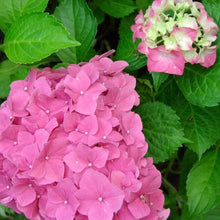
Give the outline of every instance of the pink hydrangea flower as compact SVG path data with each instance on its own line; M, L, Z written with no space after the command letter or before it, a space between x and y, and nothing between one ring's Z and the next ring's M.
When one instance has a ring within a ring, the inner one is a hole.
M81 178L79 185L80 189L76 192L76 196L80 203L78 211L83 215L87 215L89 219L103 220L101 219L112 220L114 212L116 212L121 208L124 198L124 194L122 190L110 182L108 178L103 174L92 169L88 169Z
M58 182L58 184L54 186L48 186L47 191L47 201L45 209L46 214L50 217L58 220L69 219L73 219L79 206L79 201L76 199L75 194L77 190L77 189L73 183L72 185L72 180L68 178L64 178L62 181Z
M182 75L184 71L184 67L186 62L193 64L200 64L203 66L208 68L214 64L216 59L216 52L217 46L212 45L216 38L218 27L210 17L201 3L190 0L185 1L175 0L154 0L153 4L146 11L144 15L142 10L135 18L135 24L130 27L133 32L133 41L140 37L141 41L138 47L139 52L145 54L148 58L147 65L149 72L163 72L171 74Z
M162 45L152 49L149 48L150 54L149 52L148 59L148 64L147 62L148 70L151 72L155 71L156 68L158 72L162 72L179 75L182 75L184 69L185 61L183 55L180 50L173 50L169 51L165 49L164 45Z
M1 105L0 113L0 202L4 205L12 208L19 213L24 213L27 218L33 220L59 220L68 219L85 220L138 219L145 218L161 220L169 217L169 209L163 209L164 201L163 193L159 189L161 182L160 172L154 167L152 158L145 158L148 148L142 130L141 118L135 113L131 111L132 107L139 104L139 97L135 90L136 83L135 78L122 71L128 64L123 61L113 61L107 57L112 51L100 56L96 56L87 63L73 64L65 68L60 68L55 70L48 68L42 70L32 69L26 79L13 82L11 86L11 91L6 101ZM204 51L204 56L210 51Z

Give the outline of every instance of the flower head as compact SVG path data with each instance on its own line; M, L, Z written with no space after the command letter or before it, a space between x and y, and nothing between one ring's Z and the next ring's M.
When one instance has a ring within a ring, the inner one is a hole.
M131 110L133 106L139 104L139 97L135 90L135 78L121 71L128 65L123 61L113 61L106 56L112 52L107 52L106 54L92 58L88 63L74 64L55 70L48 68L42 70L32 69L25 80L16 81L11 84L11 91L8 98L2 105L0 111L0 203L12 208L17 212L25 214L27 218L35 220L50 220L75 219L79 220L124 219L128 217L134 219L139 216L132 205L136 202L142 204L142 216L165 216L165 220L168 215L163 209L164 199L159 189L161 180L154 175L159 175L151 160L143 158L147 152L147 146L142 130L142 123L140 117ZM156 201L154 206L149 206L149 202L143 203L136 198L143 191L149 200ZM145 179L152 180L144 191ZM209 52L204 52L204 57L206 57Z
M155 0L152 5L146 11L144 15L142 11L135 17L135 24L130 27L133 32L133 38L134 42L138 37L142 40L138 47L139 51L148 57L147 67L150 72L163 72L171 74L182 75L184 71L184 66L186 62L193 64L198 63L207 68L214 64L216 59L216 52L217 46L213 45L218 31L218 27L210 17L201 3L190 0L185 1L177 0ZM157 54L157 59L152 58ZM165 54L169 55L167 60Z

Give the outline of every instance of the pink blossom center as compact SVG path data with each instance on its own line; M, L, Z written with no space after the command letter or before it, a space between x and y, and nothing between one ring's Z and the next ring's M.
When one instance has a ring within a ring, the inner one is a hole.
M101 198L100 196L98 199L99 202L102 202L103 200L102 196Z

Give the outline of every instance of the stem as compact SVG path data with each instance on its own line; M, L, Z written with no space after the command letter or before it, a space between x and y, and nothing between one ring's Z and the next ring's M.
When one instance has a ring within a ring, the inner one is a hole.
M180 175L181 172L179 171L175 171L171 169L170 168L169 172L176 175Z
M164 185L167 189L167 190L173 194L176 194L177 192L176 188L165 178L163 176L162 181Z
M175 196L177 203L179 208L181 208L181 202L185 203L186 205L187 201L184 199L186 198L184 198L180 195L179 194L175 187L166 179L164 178L162 178L162 181L164 186L168 191L169 192Z
M0 51L4 52L4 44L1 44L0 47Z
M173 156L170 160L168 165L164 174L164 178L167 179L168 174L170 170L173 170L171 169L175 160L176 156L177 155Z
M173 20L175 21L177 14L175 10L174 13Z
M183 16L185 12L185 9L182 9L181 12L183 12Z
M198 42L194 41L193 44L195 44L196 47L201 48L197 43Z
M161 40L160 40L157 42L155 43L158 44L164 41L162 38Z
M219 141L218 139L214 145L215 146L217 151L220 149L220 138Z
M165 15L167 14L161 13L166 19L169 19L169 16Z

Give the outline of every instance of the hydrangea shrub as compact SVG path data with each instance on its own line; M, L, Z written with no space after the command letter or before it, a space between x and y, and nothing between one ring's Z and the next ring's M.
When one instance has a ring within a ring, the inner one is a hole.
M93 220L112 219L167 219L170 209L163 209L164 201L164 194L159 188L161 184L161 173L154 167L152 158L144 158L148 148L142 130L143 126L139 115L131 111L132 107L139 104L139 97L135 90L136 81L134 77L122 71L128 64L123 61L113 61L104 55L93 57L88 63L74 64L54 70L47 68L40 70L36 68L31 70L27 78L23 80L14 81L11 85L11 90L7 99L1 106L0 115L1 121L0 130L1 186L0 199L1 203L12 208L18 212L23 213L30 219L89 219Z
M217 38L218 27L210 16L209 16L204 7L200 2L194 2L191 0L184 1L178 0L154 0L152 6L149 6L144 15L142 9L135 19L135 24L131 26L133 33L133 41L140 37L141 41L138 47L139 51L148 57L147 65L149 72L163 72L171 74L182 75L184 71L184 67L186 62L193 64L200 64L203 66L208 68L214 64L216 59L216 52L217 46L212 44Z
M189 219L218 220L220 213L220 98L220 33L219 0L119 0L12 0L8 1L0 0L0 101L1 105L0 110L0 219L4 220L109 219L178 220Z

